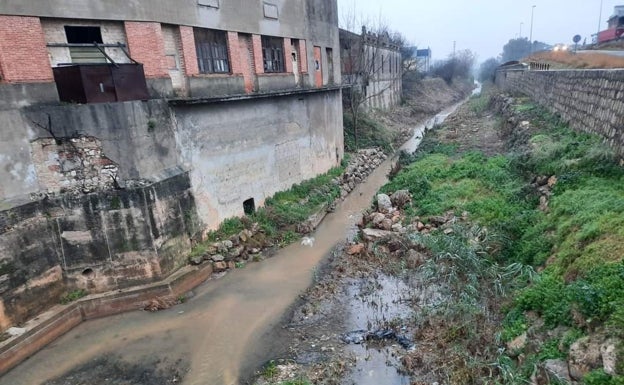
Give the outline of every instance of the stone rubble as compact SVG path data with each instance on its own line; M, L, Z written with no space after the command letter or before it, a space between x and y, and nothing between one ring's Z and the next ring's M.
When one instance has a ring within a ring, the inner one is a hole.
M412 202L412 196L408 190L399 190L390 195L384 194L378 194L376 198L376 211L365 213L359 226L361 230L361 239L365 242L348 245L345 252L350 255L360 254L369 250L370 246L364 243L375 243L383 240L387 241L392 252L392 240L394 236L410 233L420 233L427 234L438 229L449 235L454 232L452 225L458 221L468 221L468 212L463 212L460 218L450 211L441 216L432 216L425 219L418 217L413 218L409 224L405 225L405 216L402 210L406 208L408 204ZM408 255L408 263L419 265L423 263L425 257L414 250L414 255Z
M361 149L351 157L345 171L341 177L337 177L333 181L334 184L341 187L340 198L343 199L355 188L355 186L365 180L387 157L381 148L374 148L370 149Z

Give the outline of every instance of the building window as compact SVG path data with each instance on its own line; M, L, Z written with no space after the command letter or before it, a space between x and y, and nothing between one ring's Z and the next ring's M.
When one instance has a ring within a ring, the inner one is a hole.
M103 44L103 41L100 27L92 26L65 26L64 28L67 40L69 46L70 56L73 63L83 64L88 63L106 63L107 60L103 53L94 44Z
M194 32L198 63L200 73L204 74L213 73L229 73L230 71L226 38L226 33L223 31L210 30L210 29L195 28Z
M270 37L262 36L262 45L264 68L264 72L269 73L278 73L285 72L284 65L283 38Z

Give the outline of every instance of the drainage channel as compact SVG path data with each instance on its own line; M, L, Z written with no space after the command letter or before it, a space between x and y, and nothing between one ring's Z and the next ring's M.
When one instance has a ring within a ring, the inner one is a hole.
M187 385L233 385L239 383L239 374L249 354L261 356L264 350L260 337L279 323L281 317L301 292L311 284L315 270L336 244L353 235L361 211L369 207L376 192L384 184L393 160L389 158L379 167L325 218L314 234L315 242L312 248L295 243L279 251L276 256L262 263L255 263L221 276L216 276L195 290L195 295L182 305L155 313L133 312L86 322L64 335L0 378L0 385L25 385L42 384L63 375L64 380L51 382L55 384L73 384L71 377L74 370L81 367L87 368L95 362L105 362L110 356L115 358L109 369L114 372L120 368L119 362L127 363L138 371L178 366L184 373L181 383ZM414 135L402 149L414 152L425 132L434 124L439 124L462 103L444 111L416 129ZM90 383L110 383L104 378L96 378L108 374L98 366ZM379 366L386 360L382 357L378 360L371 360L364 363ZM367 373L367 367L357 368ZM402 377L397 384L405 383ZM178 380L169 378L172 383Z

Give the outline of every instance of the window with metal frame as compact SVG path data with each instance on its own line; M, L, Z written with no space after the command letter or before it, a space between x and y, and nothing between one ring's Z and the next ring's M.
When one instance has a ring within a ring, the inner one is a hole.
M262 36L262 45L264 69L264 73L281 73L285 72L284 59L284 42L283 38Z
M199 68L200 73L204 74L215 73L230 73L230 68L226 38L226 32L201 28L194 28L195 43Z
M66 25L64 27L72 63L83 64L102 63L106 63L107 60L103 53L94 44L103 44L101 30L99 26L76 26Z

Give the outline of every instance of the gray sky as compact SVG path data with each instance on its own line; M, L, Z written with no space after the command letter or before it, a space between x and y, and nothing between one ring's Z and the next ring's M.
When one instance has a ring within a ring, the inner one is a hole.
M477 53L479 62L501 54L503 45L510 39L518 37L522 23L522 37L529 37L532 5L536 5L534 17L533 40L539 40L550 44L563 43L572 43L572 38L576 33L591 42L591 34L597 32L601 0L338 0L340 15L350 14L354 6L357 17L361 19L382 20L393 30L399 31L411 42L421 48L431 47L435 59L445 59L453 50L453 41L457 41L457 49L470 49ZM606 20L613 14L614 5L624 5L624 0L603 0L601 30L606 28Z

